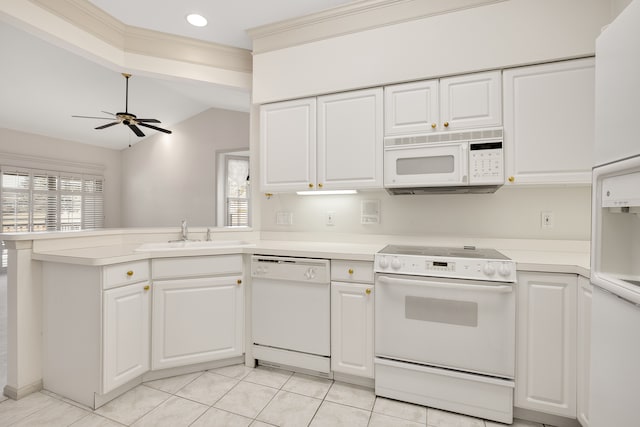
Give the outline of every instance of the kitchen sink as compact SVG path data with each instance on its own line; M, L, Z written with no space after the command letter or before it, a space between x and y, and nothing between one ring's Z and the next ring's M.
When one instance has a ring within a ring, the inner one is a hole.
M143 252L173 251L178 250L209 249L227 248L246 247L255 246L255 244L247 241L239 240L227 240L199 241L189 240L181 241L174 241L154 243L146 243L135 249L136 251Z

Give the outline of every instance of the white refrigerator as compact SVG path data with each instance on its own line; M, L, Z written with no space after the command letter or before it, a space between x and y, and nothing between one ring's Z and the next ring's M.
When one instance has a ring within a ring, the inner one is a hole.
M640 426L640 0L634 0L602 33L596 43L596 111L595 166L593 172L591 259L591 281L594 287L592 304L589 427L617 427Z

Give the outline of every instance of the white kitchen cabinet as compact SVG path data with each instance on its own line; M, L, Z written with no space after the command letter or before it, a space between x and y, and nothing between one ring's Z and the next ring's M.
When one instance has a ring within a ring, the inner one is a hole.
M502 96L501 73L499 70L424 81L393 85L385 87L385 136L417 134L465 129L473 129L489 127L497 127L502 125Z
M370 89L336 94L318 97L317 102L318 113L317 144L317 188L327 190L381 188L383 177L383 93L381 88Z
M578 310L577 361L577 419L583 427L589 427L590 374L591 350L591 313L593 286L588 278L578 276Z
M315 187L316 177L316 98L306 98L297 100L264 105L260 106L260 158L261 190L267 192L274 192L303 190Z
M570 274L519 272L518 277L516 353L515 406L518 407L576 419L576 359L577 275Z
M242 255L222 255L218 256L159 259L153 259L152 264L153 292L151 369L155 370L206 362L239 356L244 353L244 287L242 281Z
M508 180L507 185L556 184L590 184L593 163L595 70L593 57L547 64L508 69L503 72L505 161Z
M261 154L261 190L265 192L289 192L305 190L382 188L383 115L382 88L377 88L284 102L261 106L260 142Z
M43 386L48 390L93 408L97 407L108 400L107 395L123 385L141 377L149 369L150 307L149 264L147 260L100 267L43 262Z
M333 261L331 268L332 279L331 288L331 368L334 372L369 378L374 378L374 283L360 283L344 281L335 281L336 279L347 280L373 279L373 267L371 262L359 262Z
M384 96L385 136L390 136L425 133L438 131L440 122L439 115L439 81L436 79L388 86L384 87Z
M472 129L501 126L502 122L502 103L501 70L477 73L451 77L440 79L440 119L444 128L449 130Z
M110 289L103 293L103 355L103 390L108 391L112 390L143 374L149 370L150 343L150 286L145 282Z

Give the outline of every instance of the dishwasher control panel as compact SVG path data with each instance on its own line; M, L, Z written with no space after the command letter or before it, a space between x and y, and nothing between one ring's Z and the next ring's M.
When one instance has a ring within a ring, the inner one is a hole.
M329 260L322 259L253 255L251 262L251 276L254 278L293 281L315 283L330 283L330 264Z

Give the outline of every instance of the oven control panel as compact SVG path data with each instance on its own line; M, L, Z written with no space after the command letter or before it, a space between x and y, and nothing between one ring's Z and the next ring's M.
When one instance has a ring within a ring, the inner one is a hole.
M401 255L375 254L375 271L381 273L388 273L427 276L507 282L516 282L516 269L515 262L511 260L493 260L462 258L448 258Z

